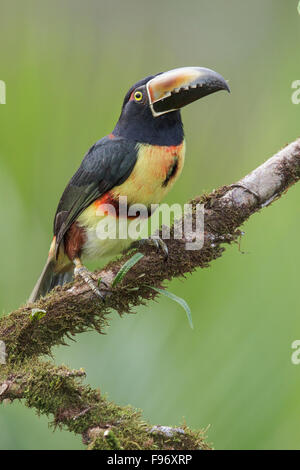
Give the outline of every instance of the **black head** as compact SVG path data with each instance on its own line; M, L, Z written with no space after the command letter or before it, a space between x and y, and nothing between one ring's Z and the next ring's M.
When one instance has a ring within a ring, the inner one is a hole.
M208 69L193 67L184 67L144 78L131 87L125 97L119 120L113 132L117 136L121 136L142 143L146 143L154 145L179 145L182 141L184 136L180 108L202 97L223 89L229 90L228 85L221 75Z

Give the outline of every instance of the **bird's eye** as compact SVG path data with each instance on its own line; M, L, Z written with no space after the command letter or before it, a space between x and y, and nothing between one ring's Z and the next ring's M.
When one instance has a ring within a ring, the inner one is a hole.
M136 91L134 95L134 99L139 102L140 101L142 100L143 96L143 95L141 91Z

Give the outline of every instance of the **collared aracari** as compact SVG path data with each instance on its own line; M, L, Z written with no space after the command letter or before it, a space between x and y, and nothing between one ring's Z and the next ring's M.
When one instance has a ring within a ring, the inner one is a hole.
M97 259L121 251L133 241L129 239L99 239L96 228L100 220L109 216L105 211L101 213L101 207L110 204L117 209L119 196L127 196L128 206L135 204L145 204L148 208L152 204L158 204L168 192L181 173L184 164L185 148L183 126L179 108L220 90L229 90L228 84L221 75L207 68L193 67L184 67L144 78L132 86L125 96L120 117L112 133L95 143L86 154L79 168L68 184L59 202L54 221L54 235L46 264L29 300L33 302L57 286L71 281L74 275L80 275L97 295L102 296L101 292L94 283L90 274L80 261L84 259ZM113 215L118 218L118 211Z

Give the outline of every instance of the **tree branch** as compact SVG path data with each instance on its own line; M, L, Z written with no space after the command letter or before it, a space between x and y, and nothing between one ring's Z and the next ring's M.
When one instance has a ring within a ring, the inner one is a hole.
M99 450L114 450L185 449L193 450L209 448L204 439L204 431L192 431L185 425L179 428L173 428L165 426L153 426L142 420L140 412L129 406L123 407L119 406L103 397L99 390L93 390L90 386L81 384L86 372L82 370L71 370L64 366L56 367L51 363L41 362L36 359L31 358L18 364L3 366L0 370L0 402L18 400L23 399L28 407L33 408L40 414L52 415L54 419L51 424L55 428L64 428L81 436L88 449Z
M107 317L110 310L114 308L120 315L130 312L132 308L155 298L158 294L152 288L161 286L164 281L193 272L198 267L203 268L208 266L210 262L222 255L225 249L224 245L236 242L241 233L239 227L253 214L277 199L300 178L300 138L286 147L238 182L230 186L225 186L191 201L194 209L198 203L204 204L205 219L204 247L200 250L185 250L185 243L188 238L166 240L169 252L168 261L146 246L140 249L145 255L128 273L118 288L111 288L104 304L100 302L84 283L80 281L55 289L52 293L34 304L23 306L0 320L0 339L5 343L7 362L6 366L0 366L0 399L11 398L11 394L15 393L14 398L26 398L23 391L27 388L34 367L42 367L36 364L37 356L50 354L53 346L65 343L66 337L71 338L75 335L93 328L102 333L107 324ZM103 434L103 422L99 418L105 408L102 397L96 404L96 392L89 389L94 399L89 398L79 406L75 407L79 422L85 421L86 430L79 426L84 436L89 429L99 428ZM95 273L95 279L101 278L109 285L122 265L133 253L127 252L120 258L110 263L101 271ZM40 397L44 404L41 409L29 400L29 406L35 406L39 411L54 414L56 421L59 414L58 408L53 407L47 408L50 399L45 389L41 388L48 398ZM37 321L32 319L32 308L45 310L46 315ZM61 368L55 369L50 364L45 368L46 374L57 374ZM63 380L71 383L75 394L77 378L69 376ZM20 386L12 385L10 377L20 376ZM193 435L194 444L201 447L199 436ZM123 448L129 448L122 437L118 437ZM105 423L114 422L115 429L120 429L111 416ZM60 395L63 404L67 403L67 395ZM134 411L129 421L133 423L136 416ZM46 375L39 381L41 387ZM25 364L29 371L29 376L24 368ZM195 223L195 209L192 219ZM70 430L75 430L64 422Z

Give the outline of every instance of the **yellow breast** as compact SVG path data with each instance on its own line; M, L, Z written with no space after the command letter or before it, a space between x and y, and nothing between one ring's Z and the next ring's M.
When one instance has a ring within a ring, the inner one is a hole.
M147 205L160 203L166 195L180 175L184 164L185 150L185 142L183 141L179 146L156 146L144 144L139 144L138 156L137 161L132 172L126 181L122 184L113 188L110 192L113 197L123 196L127 196L128 200L128 205L133 204L143 204Z
M185 144L184 142L178 146L154 146L141 144L139 148L137 161L131 174L123 184L116 186L106 194L112 199L118 200L119 196L126 196L128 206L135 204L143 204L148 207L152 204L159 204L163 199L178 178L183 168L185 152ZM101 211L101 204L106 204L110 201L106 200L105 195L92 204L78 217L77 221L79 225L84 227L88 230L95 230L97 225L104 215Z
M132 172L124 183L115 187L88 207L77 219L77 223L85 228L86 242L83 249L82 254L84 258L97 258L119 252L131 243L130 235L127 239L120 239L113 236L103 240L98 234L99 222L103 223L114 222L110 219L121 220L110 215L104 215L101 210L102 204L108 204L110 199L117 200L119 196L127 196L127 200L128 206L135 204L143 204L148 207L152 204L159 204L178 178L183 168L185 151L184 141L181 145L168 147L161 146L141 145L139 147L137 161Z

